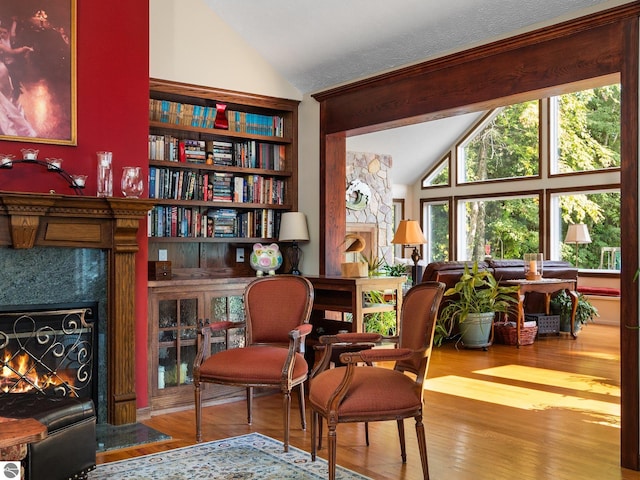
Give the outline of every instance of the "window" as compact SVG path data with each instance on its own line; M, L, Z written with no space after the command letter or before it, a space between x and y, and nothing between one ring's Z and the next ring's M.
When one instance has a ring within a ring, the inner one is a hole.
M393 230L392 235L394 235L401 220L404 219L404 204L405 200L403 199L394 198L392 201L393 209L392 208L393 222ZM403 258L403 245L393 245L393 257L398 258ZM387 259L387 263L388 262L394 263L394 259Z
M620 167L620 83L567 94L550 98L550 111L551 173L556 174L591 171Z
M448 186L450 185L450 163L451 155L449 152L438 164L435 168L422 178L421 185L423 189L431 187Z
M436 200L422 203L424 234L426 241L426 250L425 259L428 263L438 261L447 261L450 259L449 250L450 252L449 220L450 204L449 200Z
M541 251L539 240L540 199L538 195L527 195L484 198L476 198L457 200L458 207L457 258L463 260L482 260L487 256L499 258L523 258L523 254Z
M621 198L619 189L608 190L554 193L550 196L551 254L552 259L568 261L582 269L620 269L620 236L620 210ZM569 224L586 223L592 243L576 245L563 243Z
M459 184L492 180L539 176L539 101L535 100L508 106L494 110L478 124L477 128L458 146L458 177Z

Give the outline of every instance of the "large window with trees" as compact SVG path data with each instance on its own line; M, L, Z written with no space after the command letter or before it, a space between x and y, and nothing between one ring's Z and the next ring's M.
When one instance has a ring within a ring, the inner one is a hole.
M599 85L595 79L590 88L495 109L487 113L451 150L452 176L458 181L451 188L454 212L449 212L449 220L443 224L449 229L450 224L455 234L451 242L440 242L429 239L427 259L439 259L449 256L449 249L453 247L452 260L480 260L490 256L494 258L522 258L525 252L544 252L546 258L578 263L581 269L620 269L620 169L621 93L620 84ZM578 246L564 243L568 224L585 223L591 236L591 243ZM422 198L423 225L429 225L431 213L423 206L431 206L432 199Z
M539 230L540 204L538 195L530 195L518 196L513 196L459 199L457 203L458 217L457 248L457 257L461 260L482 260L489 255L495 258L522 258L525 253L541 251L539 243Z
M568 261L582 269L600 269L619 270L621 265L620 220L620 207L621 201L620 190L617 189L554 193L550 195L551 258ZM563 243L569 224L586 224L591 239L590 243L578 245Z
M619 83L562 95L550 98L550 111L551 173L557 174L592 171L620 167L620 109L621 91Z
M450 203L449 199L436 199L426 202L422 202L422 207L423 233L427 242L426 245L426 255L423 255L428 263L433 262L446 261L450 260L450 237L449 233Z
M539 132L540 118L539 101L530 101L504 107L493 111L479 123L478 127L457 147L458 171L458 184L501 179L511 179L521 177L530 177L539 175L539 166L540 136Z

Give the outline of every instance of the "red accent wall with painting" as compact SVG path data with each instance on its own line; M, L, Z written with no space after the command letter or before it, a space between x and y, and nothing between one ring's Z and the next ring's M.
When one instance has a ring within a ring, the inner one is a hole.
M123 4L77 0L76 53L77 79L77 146L54 145L43 143L26 143L0 140L0 153L13 155L21 159L21 148L34 148L39 150L38 159L53 157L64 159L63 167L69 174L88 174L85 195L96 195L96 151L103 150L113 151L114 196L122 196L119 186L122 166L142 166L143 178L148 176L147 150L149 57L149 2L130 2ZM143 224L138 235L140 249L136 258L137 279L136 292L136 387L138 408L147 406L147 248L146 224ZM0 190L11 191L46 193L52 189L61 194L74 194L67 184L59 175L52 175L42 168L28 165L0 172Z

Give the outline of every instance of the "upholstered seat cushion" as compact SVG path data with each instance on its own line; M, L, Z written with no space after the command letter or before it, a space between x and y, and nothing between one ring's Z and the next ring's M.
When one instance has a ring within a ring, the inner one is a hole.
M271 384L280 385L282 378L282 369L289 351L285 348L266 346L253 346L251 347L237 348L219 352L206 359L200 367L200 374L202 378L215 379L222 382L236 383ZM309 368L302 354L296 353L293 376L294 381L305 377Z
M415 391L414 382L412 378L394 370L379 368L357 367L355 371L353 380L348 393L343 400L338 411L339 416L348 417L356 417L360 415L372 416L379 415L388 417L409 412L421 407L421 398ZM346 366L326 370L312 379L312 386L309 397L310 402L319 412L328 413L330 397L344 377Z

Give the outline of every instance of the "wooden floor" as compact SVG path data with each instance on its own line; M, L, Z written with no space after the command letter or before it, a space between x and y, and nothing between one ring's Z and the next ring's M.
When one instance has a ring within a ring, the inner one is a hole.
M594 479L601 480L640 479L640 473L619 467L620 406L619 381L620 362L618 328L590 323L574 341L565 335L538 339L534 345L520 347L494 345L487 350L456 350L452 344L434 350L431 362L425 396L425 419L431 480L551 479L556 480ZM406 420L408 459L406 465L401 464L395 421L370 425L371 446L365 446L363 425L340 425L338 429L338 464L375 479L410 480L422 478L412 420ZM269 395L255 399L253 426L247 426L244 401L204 408L204 441L256 431L282 440L281 399L280 395ZM99 454L98 463L194 444L194 414L191 410L155 416L143 423L172 436L173 441ZM303 433L300 429L297 405L293 402L291 440L293 445L306 451L310 450L310 429ZM326 459L326 447L319 454Z

